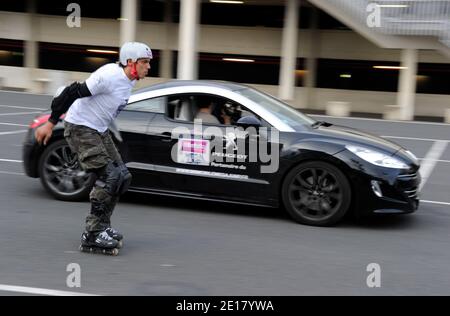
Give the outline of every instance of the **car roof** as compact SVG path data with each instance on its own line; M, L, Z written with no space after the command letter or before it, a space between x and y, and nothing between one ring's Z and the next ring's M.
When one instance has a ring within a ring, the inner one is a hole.
M288 125L265 109L261 104L257 103L235 91L237 91L252 88L243 84L223 81L201 80L174 80L166 82L152 85L148 87L135 91L129 100L130 103L137 102L153 98L158 97L181 93L189 93L193 91L198 91L194 93L211 93L215 95L219 95L223 97L227 96L233 100L237 98L252 111L259 115L272 125L278 130L290 132L294 130Z
M249 87L244 85L231 82L222 81L202 80L173 80L170 81L153 85L135 91L133 94L139 94L145 92L154 91L162 89L177 87L186 86L199 86L220 88L232 91L241 90Z

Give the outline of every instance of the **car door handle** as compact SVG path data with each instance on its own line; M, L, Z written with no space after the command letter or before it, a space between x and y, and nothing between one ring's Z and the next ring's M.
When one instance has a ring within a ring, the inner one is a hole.
M161 141L166 142L171 142L172 140L172 134L169 132L165 132L161 133Z
M216 139L216 136L214 135L204 135L202 138L206 140L208 140L212 141Z

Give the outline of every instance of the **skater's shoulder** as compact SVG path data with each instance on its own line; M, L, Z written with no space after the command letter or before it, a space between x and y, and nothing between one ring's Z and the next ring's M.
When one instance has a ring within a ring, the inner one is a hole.
M101 92L109 92L114 90L118 86L123 85L124 82L128 83L129 82L123 78L127 78L126 77L122 68L117 64L111 63L103 66L98 69L93 73L87 81L88 83L88 87L96 91Z
M110 64L106 64L97 69L94 73L99 75L103 75L108 77L120 74L124 70L118 64L114 63L108 63Z

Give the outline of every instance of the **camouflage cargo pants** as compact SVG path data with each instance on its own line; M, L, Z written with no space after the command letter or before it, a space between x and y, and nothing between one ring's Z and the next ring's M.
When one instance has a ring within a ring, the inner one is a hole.
M122 159L112 139L109 131L102 133L90 128L65 122L64 136L72 151L76 153L81 166L83 170L90 172L98 173L103 168L110 162L122 163ZM118 201L118 197L110 195L105 189L96 184L90 193L91 211L86 218L86 231L91 232L97 232L102 231L111 226L111 216Z

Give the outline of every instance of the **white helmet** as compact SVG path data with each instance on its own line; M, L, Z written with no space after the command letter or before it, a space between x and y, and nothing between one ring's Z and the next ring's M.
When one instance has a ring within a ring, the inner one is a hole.
M133 62L135 62L139 59L148 58L153 59L153 55L151 50L150 47L145 44L137 42L129 42L124 44L121 48L120 53L120 62L123 66L127 66L127 62L130 58Z

